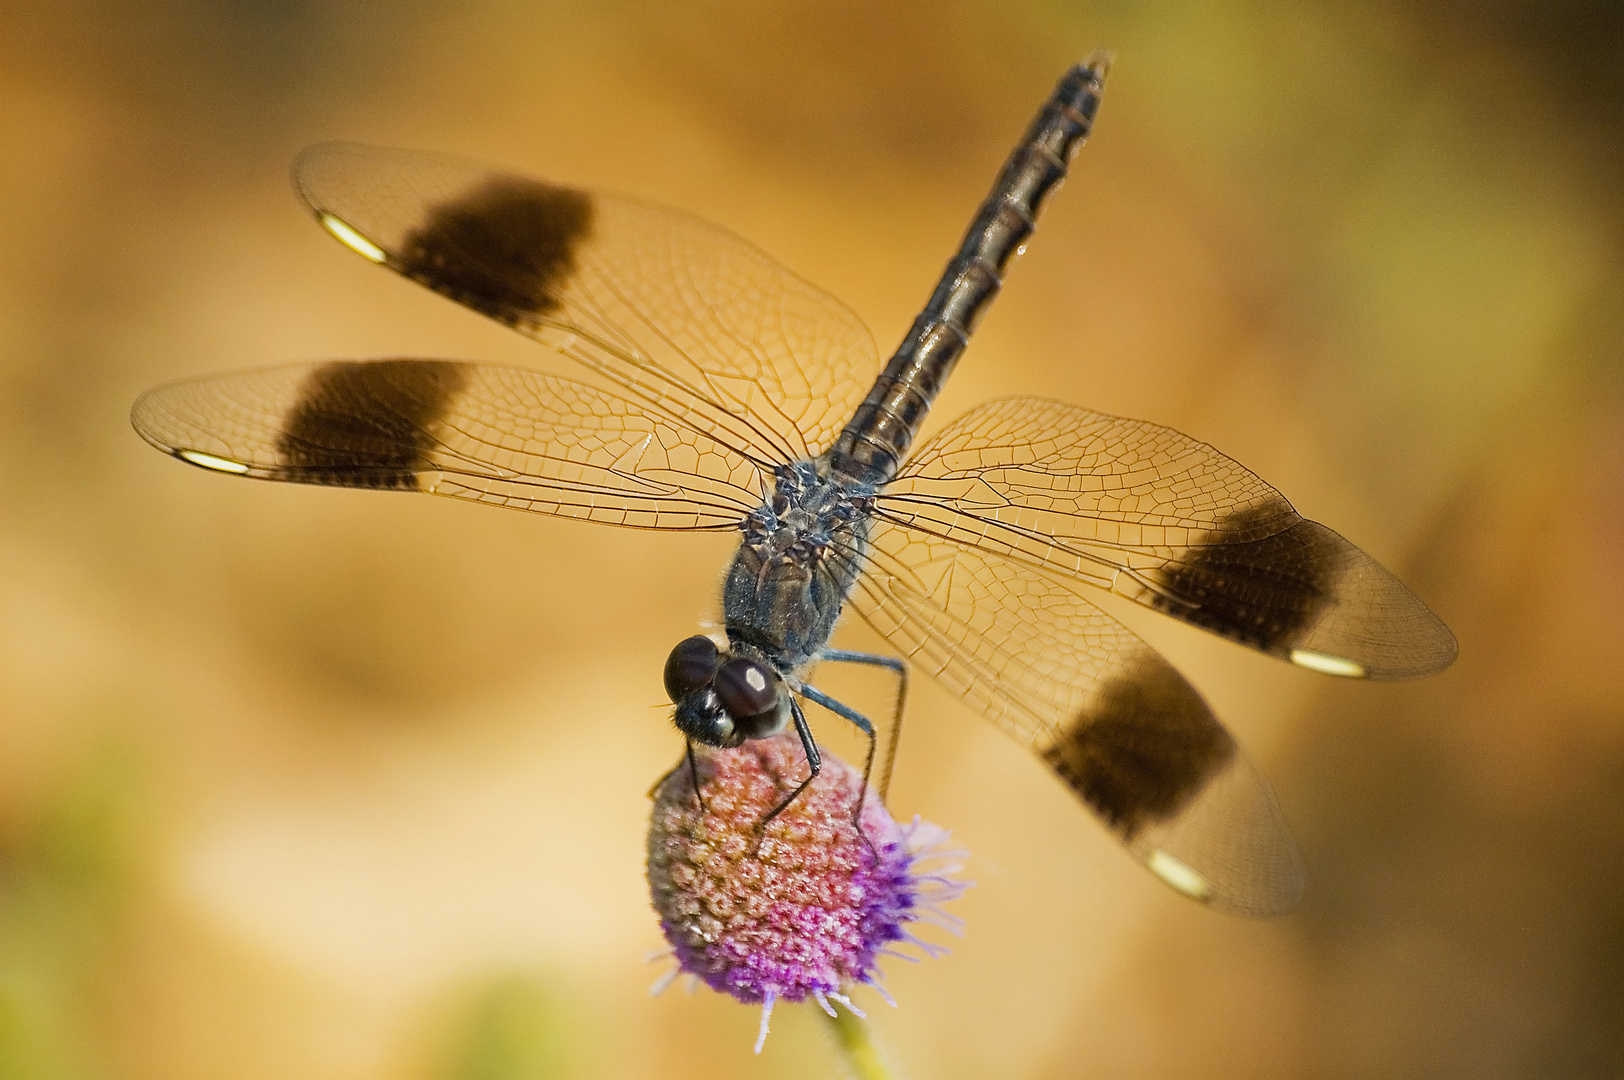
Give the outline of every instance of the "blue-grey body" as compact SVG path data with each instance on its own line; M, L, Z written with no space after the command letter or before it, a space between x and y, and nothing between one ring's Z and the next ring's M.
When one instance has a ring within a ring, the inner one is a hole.
M771 665L781 677L792 679L824 656L844 604L862 572L868 549L869 519L877 492L895 476L931 406L1001 284L1004 271L1032 233L1043 202L1065 177L1070 159L1086 139L1098 107L1106 64L1098 59L1069 70L1010 157L924 309L833 446L818 458L778 469L772 495L743 522L743 539L725 580L723 606L726 631L734 651Z
M859 576L866 555L874 488L831 471L826 457L779 468L772 497L745 519L741 542L724 582L722 602L726 630L733 650L770 662L782 677L797 673L818 659L828 643L845 602Z

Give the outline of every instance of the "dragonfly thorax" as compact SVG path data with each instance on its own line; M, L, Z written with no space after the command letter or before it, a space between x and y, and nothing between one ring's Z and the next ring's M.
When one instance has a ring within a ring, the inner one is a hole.
M741 543L726 580L723 596L724 615L730 641L759 650L784 675L807 666L827 644L843 605L864 563L873 491L831 474L820 459L779 467L773 492L743 522Z

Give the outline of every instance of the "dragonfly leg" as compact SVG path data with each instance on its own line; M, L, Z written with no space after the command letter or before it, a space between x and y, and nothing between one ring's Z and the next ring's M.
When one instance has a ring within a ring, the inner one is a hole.
M887 797L898 748L909 683L909 669L905 662L899 658L885 655L843 650L825 650L820 655L820 659L836 662L851 663L882 667L894 673L898 679L898 690L895 703L893 721L887 741L887 747L876 789L883 801Z
M756 827L758 836L766 825L795 800L812 782L821 771L821 757L812 735L811 729L800 706L791 695L789 703L796 730L805 752L810 774L781 802L763 817Z
M701 810L702 818L709 813L703 797L698 776L692 740L685 738L686 758L694 791Z
M692 740L685 738L685 759L690 775L693 788L703 816L709 812L701 793ZM648 792L648 797L653 799L660 788L676 771L683 767L683 762L679 761L653 784Z
M813 687L803 684L798 690L803 696L856 725L867 737L869 743L863 775L863 783L852 817L853 824L877 859L878 854L861 825L861 814L865 803L869 780L874 761L877 743L877 735L871 722L861 714ZM853 654L861 656L868 654Z

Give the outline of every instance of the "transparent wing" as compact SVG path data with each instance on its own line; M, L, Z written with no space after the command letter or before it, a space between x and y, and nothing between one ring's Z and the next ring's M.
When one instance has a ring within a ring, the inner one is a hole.
M627 390L654 409L762 464L807 459L828 445L849 417L879 367L871 335L851 310L735 235L684 213L497 172L477 163L444 155L330 142L307 149L293 166L296 187L329 231L357 251L477 311L539 338Z
M760 501L764 478L754 465L697 430L592 386L523 369L439 360L397 359L310 364L200 377L166 384L144 393L133 406L132 423L147 442L197 466L253 478L339 486L423 491L472 501L631 527L686 530L731 529Z
M855 609L913 662L1038 754L1146 866L1177 890L1221 910L1248 915L1278 914L1292 908L1301 897L1304 875L1297 851L1266 782L1191 685L1161 656L1110 615L1031 567L945 540L931 540L883 523L875 531L869 567L851 600Z
M880 514L929 540L938 537L1084 581L1277 657L1329 674L1386 679L1423 676L1446 668L1457 654L1454 636L1411 592L1379 564L1330 529L1301 517L1275 489L1211 447L1165 427L1037 398L1007 398L986 403L960 418L922 447L880 499Z

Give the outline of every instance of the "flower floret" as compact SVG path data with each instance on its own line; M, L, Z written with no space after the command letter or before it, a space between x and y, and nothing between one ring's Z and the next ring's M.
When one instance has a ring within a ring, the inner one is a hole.
M855 1010L844 992L857 983L878 987L880 955L916 959L892 947L908 944L933 957L947 950L913 936L908 924L924 922L958 933L962 924L939 907L961 894L968 885L952 877L957 864L922 869L922 863L957 859L944 830L918 820L899 827L872 791L862 798L861 834L852 819L864 787L862 774L825 752L819 777L772 819L761 824L806 775L806 760L793 734L696 756L700 800L689 767L674 769L657 788L648 845L648 877L654 904L678 969L746 1003L763 1005L763 1035L773 1002L813 1000L832 1014L834 1001Z

